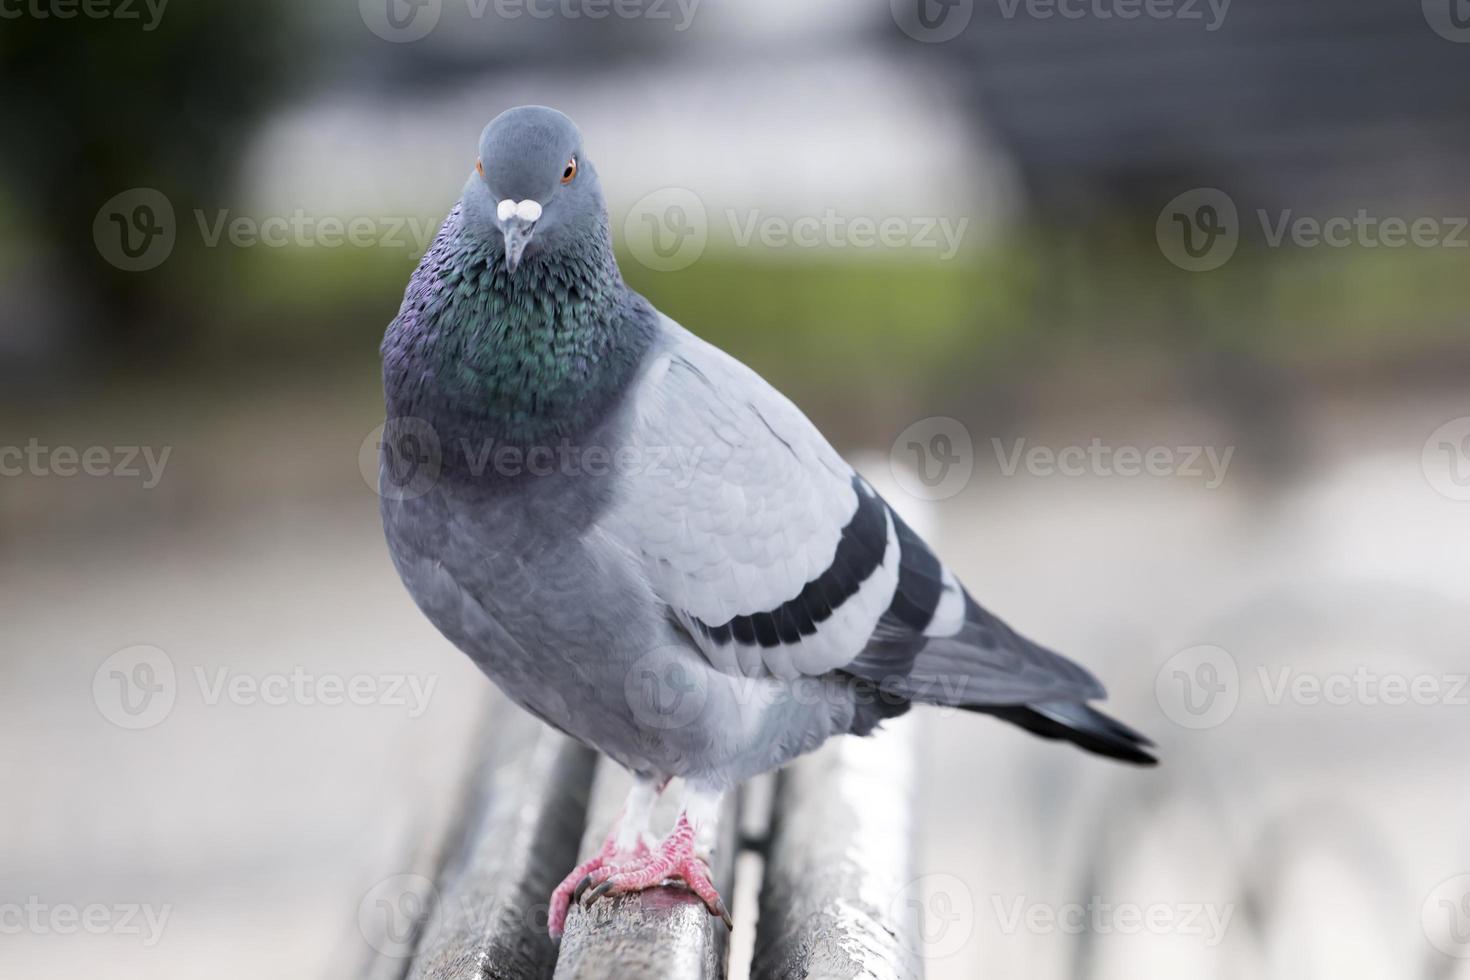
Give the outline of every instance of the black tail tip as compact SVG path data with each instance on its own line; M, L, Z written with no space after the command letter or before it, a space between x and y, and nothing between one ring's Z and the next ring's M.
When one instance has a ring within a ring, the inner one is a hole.
M999 717L1043 738L1065 740L1091 753L1128 763L1143 766L1156 766L1159 760L1148 750L1154 744L1148 737L1082 702L1051 701L1009 706L977 706L973 709Z

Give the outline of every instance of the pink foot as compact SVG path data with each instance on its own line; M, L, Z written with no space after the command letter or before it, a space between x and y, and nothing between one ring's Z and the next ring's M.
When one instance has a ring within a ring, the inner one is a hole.
M621 861L634 860L648 855L648 847L640 840L631 854L620 855L615 845L616 829L607 838L596 856L577 866L567 875L552 893L548 915L548 931L552 939L559 939L563 933L569 909L574 893L579 896L593 874L607 867L618 867Z
M685 814L681 814L672 832L652 852L645 848L631 860L616 863L606 862L589 872L591 889L584 894L579 887L577 893L581 904L586 907L605 895L630 893L655 887L670 879L679 879L702 900L711 914L721 918L727 926L733 928L729 912L710 878L707 863L694 852L694 831Z

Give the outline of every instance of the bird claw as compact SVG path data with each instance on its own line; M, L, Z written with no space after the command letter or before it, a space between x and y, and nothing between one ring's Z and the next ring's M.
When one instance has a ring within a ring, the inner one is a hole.
M585 911L604 896L630 893L657 887L669 880L679 880L702 900L711 915L721 919L728 928L733 929L733 921L727 907L710 879L708 865L693 849L693 832L682 815L673 832L653 850L642 849L632 860L616 863L608 861L589 871L578 883L574 891L574 899Z

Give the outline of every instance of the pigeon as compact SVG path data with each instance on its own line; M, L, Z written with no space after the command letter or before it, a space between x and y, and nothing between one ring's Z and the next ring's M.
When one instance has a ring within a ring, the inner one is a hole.
M523 106L501 113L485 127L464 189L414 273L381 347L386 416L379 471L380 510L391 558L408 592L428 619L520 707L631 771L634 787L599 853L570 872L552 894L547 929L560 937L571 909L608 896L680 881L729 925L729 911L708 876L720 795L840 735L865 735L917 703L965 708L1114 759L1151 765L1148 739L1090 705L1106 692L1087 669L1019 635L973 599L952 572L794 405L748 367L659 312L621 279L598 175L573 121L551 107ZM678 820L661 840L649 828L652 806L676 776L682 786Z

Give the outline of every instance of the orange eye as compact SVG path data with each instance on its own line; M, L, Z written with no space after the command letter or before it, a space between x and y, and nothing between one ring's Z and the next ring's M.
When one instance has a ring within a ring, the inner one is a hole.
M577 174L577 161L574 155L569 160L561 178L561 184L569 184Z
M476 166L475 168L478 174L482 177L486 174L485 173L482 160L477 158Z

